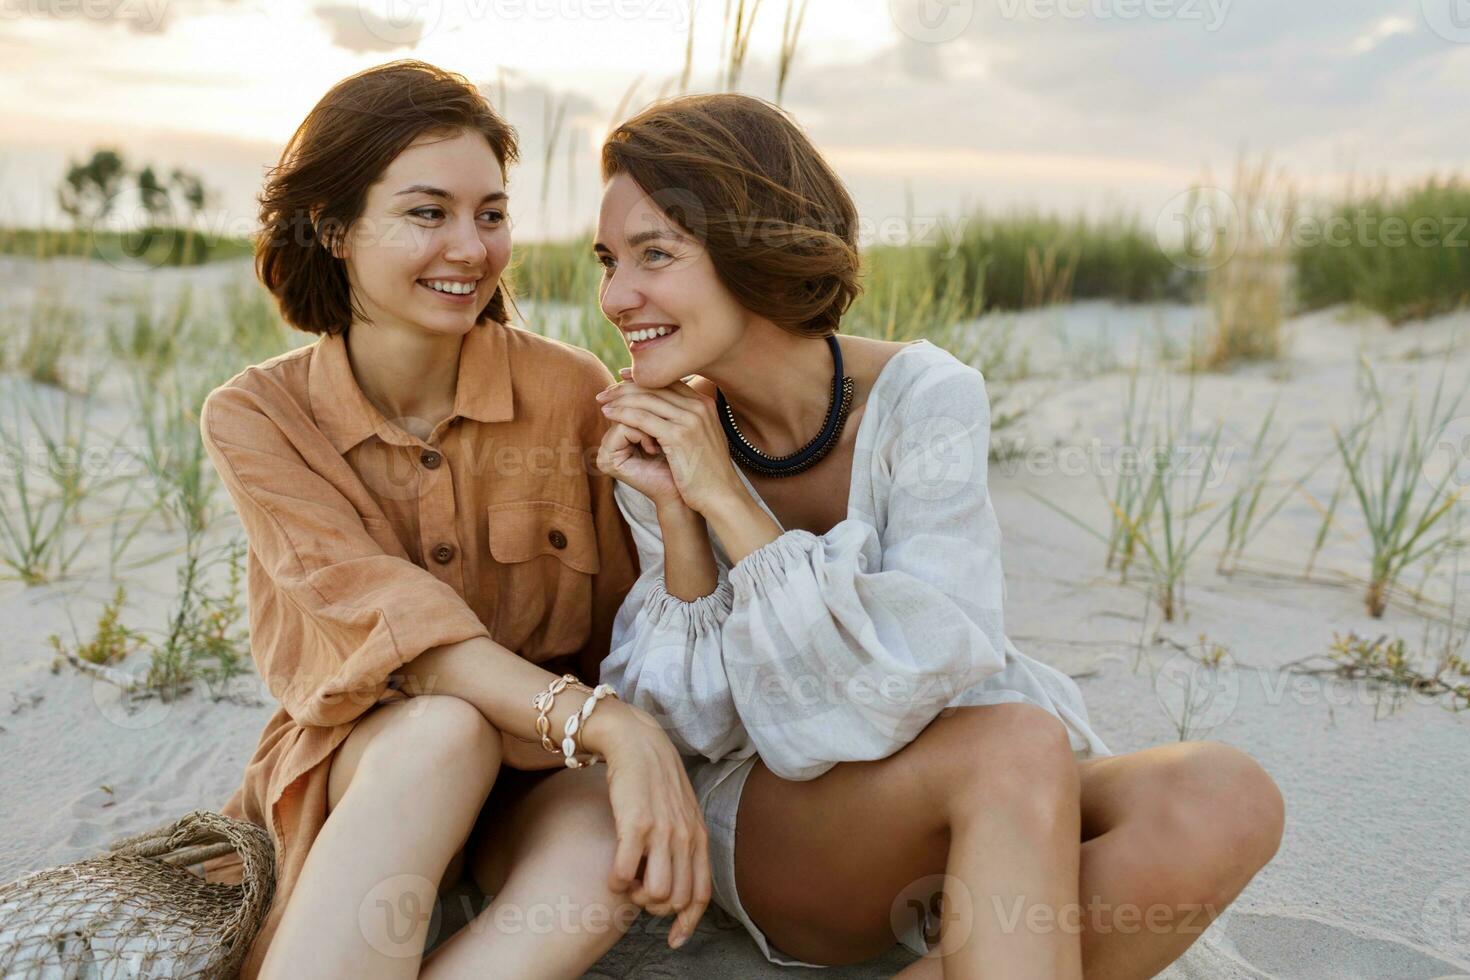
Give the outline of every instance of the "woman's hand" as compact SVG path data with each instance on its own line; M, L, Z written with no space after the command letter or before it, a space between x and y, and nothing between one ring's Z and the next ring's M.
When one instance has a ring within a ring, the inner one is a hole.
M628 485L648 497L659 509L687 507L680 495L668 461L653 438L631 426L616 421L606 432L597 455L597 466L601 472Z
M669 934L670 947L677 948L691 935L711 900L712 889L707 832L701 810L687 776L682 758L656 720L644 710L608 699L591 714L582 732L582 746L603 755L608 766L607 779L618 844L608 881L610 889L657 917L678 913Z
M646 389L629 380L597 395L606 415L617 425L610 430L598 458L603 471L623 481L619 468L630 475L629 483L660 506L676 503L668 498L667 480L684 504L702 514L707 514L720 502L744 491L730 458L728 444L713 401L679 380L661 389ZM654 439L662 455L660 463L646 451L638 457L635 445L647 446L646 437ZM632 481L641 480L655 489L652 493ZM602 466L605 455L609 467Z

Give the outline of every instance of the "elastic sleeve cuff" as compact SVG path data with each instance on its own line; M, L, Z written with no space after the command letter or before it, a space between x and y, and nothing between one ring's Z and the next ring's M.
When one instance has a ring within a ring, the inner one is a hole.
M809 564L812 549L821 544L821 538L803 529L792 529L745 556L731 568L729 576L736 598L745 598L781 588L787 580L791 569Z
M687 630L696 635L717 631L733 607L733 589L728 579L722 577L713 593L698 598L690 603L669 593L662 578L653 583L646 598L644 608L650 623L658 627Z

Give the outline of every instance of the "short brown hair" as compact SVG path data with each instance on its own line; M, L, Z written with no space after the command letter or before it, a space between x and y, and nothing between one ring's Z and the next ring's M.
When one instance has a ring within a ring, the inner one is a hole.
M841 181L800 129L778 106L753 97L735 94L686 95L656 103L615 128L601 148L604 181L621 172L632 178L671 218L705 245L721 280L743 306L791 332L819 338L837 331L841 318L860 290L856 208Z
M363 214L369 187L379 179L393 160L421 136L465 129L482 133L504 170L519 158L516 133L465 77L416 60L400 60L364 70L337 83L317 103L293 134L259 196L261 229L257 232L255 266L258 277L276 298L286 321L305 332L334 334L344 332L361 311L352 298L344 263L327 248L324 238L346 230ZM508 322L505 282L501 283L476 321Z

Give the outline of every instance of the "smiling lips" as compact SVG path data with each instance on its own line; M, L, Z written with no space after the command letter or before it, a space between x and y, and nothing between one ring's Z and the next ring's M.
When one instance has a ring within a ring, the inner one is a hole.
M419 285L434 292L448 300L459 304L472 302L477 292L479 279L468 280L449 278L440 278L436 279L421 279L417 281Z
M625 330L624 332L629 344L630 351L636 352L659 342L664 338L673 334L679 329L676 325L664 324L659 324L641 328Z

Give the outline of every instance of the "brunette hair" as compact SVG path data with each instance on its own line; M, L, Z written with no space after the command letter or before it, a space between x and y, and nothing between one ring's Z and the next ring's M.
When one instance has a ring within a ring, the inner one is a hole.
M602 179L624 172L674 221L705 245L721 280L744 307L801 336L824 337L838 330L840 319L860 290L856 208L842 182L795 123L777 105L738 93L683 96L658 102L615 128L602 147Z
M344 332L361 309L353 302L344 263L328 248L362 215L369 189L400 153L422 135L473 129L485 137L504 170L519 158L516 133L465 77L416 60L400 60L364 70L337 83L314 106L292 136L259 196L261 228L256 237L255 273L276 298L285 320L305 332L335 334ZM476 321L508 322L505 282L501 283Z

